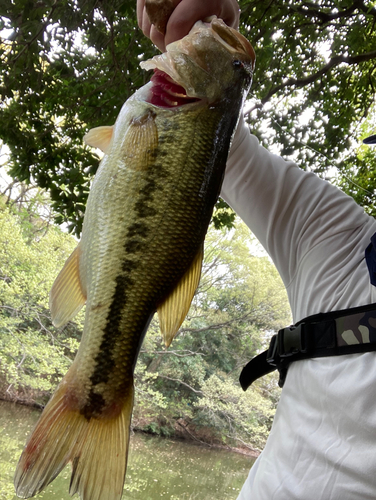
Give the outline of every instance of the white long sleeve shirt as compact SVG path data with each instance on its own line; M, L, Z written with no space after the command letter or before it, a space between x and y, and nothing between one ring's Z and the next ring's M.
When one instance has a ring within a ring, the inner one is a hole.
M329 183L264 149L250 133L246 124L240 122L230 154L221 195L250 228L272 258L286 287L295 323L310 315L358 306L376 302L376 287L371 286L364 253L376 228L376 220L365 213L351 198ZM316 358L295 362L290 365L269 437L264 450L252 468L237 500L376 500L376 352L361 354Z

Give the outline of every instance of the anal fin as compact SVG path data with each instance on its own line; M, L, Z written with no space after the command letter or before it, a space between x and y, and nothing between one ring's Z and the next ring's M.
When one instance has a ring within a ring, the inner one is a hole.
M195 292L199 283L203 257L203 247L202 245L191 266L172 292L162 304L157 309L159 320L159 324L166 347L169 347L185 318L188 312Z

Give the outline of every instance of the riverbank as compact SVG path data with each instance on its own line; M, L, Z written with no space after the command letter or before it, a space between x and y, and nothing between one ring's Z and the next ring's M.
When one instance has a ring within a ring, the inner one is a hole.
M187 441L181 442L172 438L164 438L148 435L142 432L134 432L130 437L129 457L123 498L135 500L191 500L195 499L206 500L235 500L255 459L240 454L193 444ZM41 412L27 406L0 401L0 474L0 496L2 500L17 500L14 492L13 477L17 462L27 439ZM70 500L69 489L72 468L68 465L49 486L37 497L46 500Z
M172 422L164 422L138 415L133 417L132 422L132 432L162 438L164 438L178 442L183 442L206 448L234 452L255 459L259 456L260 451L250 446L246 443L241 443L238 445L230 443L224 444L212 428L197 426L193 423L180 418ZM2 395L0 401L8 402L25 407L28 407L42 412L45 406L36 402L19 399L13 400Z
M212 429L204 427L197 428L197 427L184 421L182 418L175 422L175 432L166 436L159 432L153 432L148 425L144 426L135 424L132 424L132 431L173 440L179 442L186 442L194 445L212 449L223 450L240 454L255 459L260 455L260 451L251 447L245 443L243 443L239 446L221 443L217 437L213 434Z

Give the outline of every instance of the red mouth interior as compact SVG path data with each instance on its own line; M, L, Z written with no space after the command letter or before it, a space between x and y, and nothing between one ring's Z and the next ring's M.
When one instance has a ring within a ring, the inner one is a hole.
M188 97L184 88L175 83L167 74L157 69L154 69L154 73L150 80L154 83L151 88L151 99L147 102L160 107L166 107L168 108L175 107L190 103L200 101L196 98Z

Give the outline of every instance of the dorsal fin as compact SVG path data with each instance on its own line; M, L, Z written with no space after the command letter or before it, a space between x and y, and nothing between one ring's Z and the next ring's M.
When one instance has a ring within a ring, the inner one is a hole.
M90 129L88 133L84 136L84 140L87 145L101 149L105 153L106 153L112 138L114 126L101 126Z

